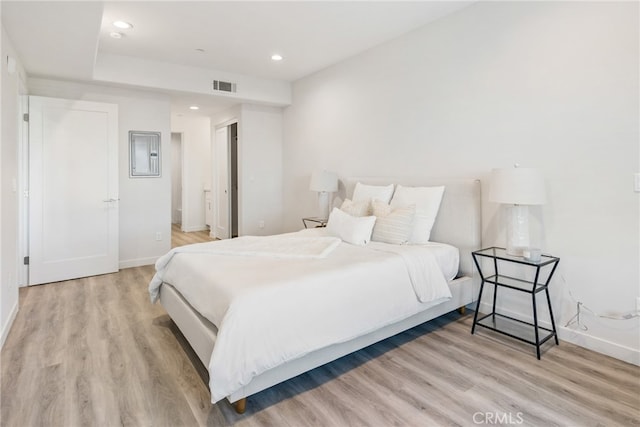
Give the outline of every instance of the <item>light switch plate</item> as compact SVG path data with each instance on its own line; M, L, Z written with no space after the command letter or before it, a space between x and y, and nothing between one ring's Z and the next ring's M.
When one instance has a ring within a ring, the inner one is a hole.
M635 173L634 176L634 191L636 192L640 192L640 173Z

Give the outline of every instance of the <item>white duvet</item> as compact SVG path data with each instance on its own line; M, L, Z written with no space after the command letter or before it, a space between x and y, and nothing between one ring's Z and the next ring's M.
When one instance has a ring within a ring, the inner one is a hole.
M163 282L172 284L198 312L218 327L218 334L209 365L211 400L216 402L240 389L261 373L313 351L360 336L401 320L451 297L450 289L431 249L418 246L403 246L372 242L363 247L315 236L323 231L309 230L304 232L255 239L271 239L267 242L247 241L248 246L262 245L259 253L249 247L244 252L242 239L193 245L175 249L160 259L156 265L157 272L148 289L154 301ZM309 240L299 245L314 249L302 250L268 250L269 246L282 246L276 240L298 238ZM228 250L229 244L234 246L233 251Z

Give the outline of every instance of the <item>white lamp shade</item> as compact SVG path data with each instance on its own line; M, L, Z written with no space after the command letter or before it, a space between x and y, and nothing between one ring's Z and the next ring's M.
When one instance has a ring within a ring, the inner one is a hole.
M337 174L324 170L322 171L317 171L312 174L309 188L311 191L322 192L338 192L338 179Z
M516 168L493 169L491 175L491 185L489 193L489 200L497 203L523 205L540 205L546 203L546 194L544 178L540 170L533 168L526 168L514 167Z

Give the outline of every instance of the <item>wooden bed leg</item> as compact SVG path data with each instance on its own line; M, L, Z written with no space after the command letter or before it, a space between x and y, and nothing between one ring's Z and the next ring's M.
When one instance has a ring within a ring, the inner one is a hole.
M247 398L242 398L232 404L234 408L238 414L242 414L245 412L246 408Z
M465 315L466 313L466 306L462 306L457 309L459 314L461 315Z

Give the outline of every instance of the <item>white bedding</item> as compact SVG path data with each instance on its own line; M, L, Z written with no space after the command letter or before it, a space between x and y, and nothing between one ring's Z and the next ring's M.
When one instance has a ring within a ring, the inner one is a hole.
M152 304L156 302L159 296L159 287L162 282L162 276L165 269L176 253L202 253L206 254L287 258L323 259L337 247L341 240L335 237L312 235L308 236L298 233L287 234L268 236L245 236L233 239L189 245L175 248L157 260L155 266L157 271L152 280L149 287Z
M447 250L438 245L403 246L372 242L364 247L340 243L323 258L270 256L251 257L227 253L216 253L216 246L224 242L213 242L177 251L159 265L158 273L150 285L151 296L156 295L162 281L172 284L198 312L218 327L218 334L209 367L212 402L216 402L238 390L255 376L267 370L321 348L357 337L413 315L451 297L447 282L438 264ZM282 235L287 237L323 235L321 230L308 230L304 232Z

